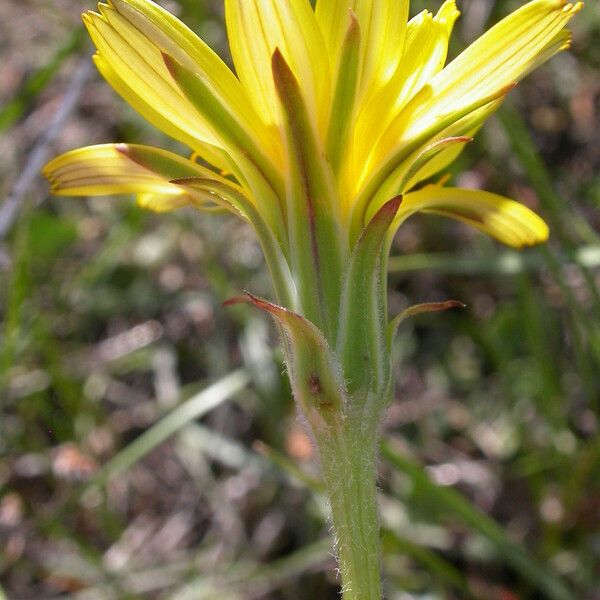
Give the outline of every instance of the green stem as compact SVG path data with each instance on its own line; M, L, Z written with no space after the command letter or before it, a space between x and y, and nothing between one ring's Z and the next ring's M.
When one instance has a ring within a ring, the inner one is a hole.
M376 428L356 417L347 417L342 429L317 438L323 474L330 502L341 578L343 600L381 600L380 561L380 544L379 521L376 498Z

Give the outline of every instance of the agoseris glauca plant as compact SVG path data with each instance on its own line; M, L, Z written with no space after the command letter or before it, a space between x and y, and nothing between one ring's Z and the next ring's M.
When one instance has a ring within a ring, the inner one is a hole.
M446 1L435 16L425 10L407 22L408 0L319 0L314 13L307 0L225 0L226 22L237 77L213 51L176 18L149 0L115 0L83 15L97 50L94 60L109 84L149 121L187 146L212 168L155 148L119 144L88 147L66 154L49 163L45 170L55 194L74 195L137 193L140 205L160 212L189 204L203 210L220 206L244 217L259 230L268 228L269 245L277 245L283 271L293 272L296 285L285 279L292 306L305 314L315 311L301 297L303 259L293 256L312 239L314 252L326 253L328 258L312 256L309 265L345 264L365 225L390 197L404 195L392 229L416 211L436 212L464 220L512 246L542 242L548 234L540 219L514 202L484 192L431 185L418 188L420 182L445 169L518 80L570 43L564 25L582 5L558 0L534 0L500 22L444 68L450 34L458 13L454 1ZM303 212L310 212L312 220L304 224ZM321 249L318 237L331 237ZM325 307L316 312L328 316Z
M345 333L339 319L344 316L344 292L357 294L345 280L357 243L376 214L393 198L402 197L379 216L390 221L381 237L383 248L401 223L415 212L437 213L465 221L515 248L544 241L549 233L543 221L523 205L491 193L421 183L446 169L519 79L570 43L565 24L583 4L556 0L533 0L500 22L445 66L449 40L458 12L454 0L445 1L435 16L427 10L408 20L409 0L318 0L314 12L307 0L225 0L226 23L236 75L207 45L175 17L150 0L112 0L82 15L96 47L95 64L111 86L149 121L194 151L190 159L152 147L124 144L94 146L69 152L48 164L44 171L57 195L81 195L135 193L140 205L160 212L188 205L203 210L229 210L248 221L257 233L271 271L278 303L312 321L333 345Z
M112 0L83 15L96 49L95 64L111 86L148 121L192 150L190 159L157 148L124 143L94 146L69 152L51 161L44 170L54 193L63 195L136 194L139 205L159 212L187 206L206 211L229 210L254 227L272 276L276 303L249 296L252 302L271 313L285 330L286 359L294 393L309 422L318 445L330 494L347 598L377 598L376 565L353 550L345 532L352 522L362 546L377 545L376 534L363 525L375 516L373 482L361 490L360 478L373 480L377 426L390 394L390 340L399 319L387 322L385 270L390 241L398 227L415 212L436 213L466 222L510 246L521 247L545 241L549 230L538 216L516 201L483 191L422 183L443 172L522 77L568 45L570 37L564 26L583 4L564 0L532 0L501 21L446 65L449 39L459 12L453 0L446 0L436 14L425 11L408 20L409 0L317 0L314 11L309 0L225 0L226 24L235 73L182 22L150 0ZM360 497L366 515L353 515L343 495ZM351 474L343 482L336 460Z

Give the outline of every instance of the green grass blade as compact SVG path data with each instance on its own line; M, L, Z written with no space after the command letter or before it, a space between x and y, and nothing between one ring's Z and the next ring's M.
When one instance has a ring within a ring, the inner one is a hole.
M304 486L312 492L316 494L324 494L326 489L321 479L310 474L304 470L294 461L285 454L257 440L254 445L255 450L268 460L291 480L296 482Z
M511 276L527 272L536 272L547 266L547 259L543 250L535 249L522 252L511 250L505 250L491 255L458 255L454 253L429 253L393 256L389 258L388 273L408 273L424 270L440 272L449 275L494 276L498 275ZM555 260L560 265L574 265L588 269L600 268L600 244L591 244L557 255Z
M226 572L203 575L188 582L178 590L168 596L169 600L218 600L223 598L240 597L247 599L262 598L268 593L277 589L289 581L310 570L322 569L331 560L331 541L327 537L302 548L283 558L273 561L267 565L258 566L240 561L228 568Z
M13 246L12 269L6 288L0 296L0 301L4 302L4 314L2 332L0 339L0 407L6 394L8 383L8 372L11 367L18 363L18 353L19 339L23 325L23 317L25 301L31 293L32 284L30 271L31 253L31 246L30 242L31 232L29 212L19 221Z
M91 483L92 486L103 483L112 477L128 469L156 447L178 431L184 426L212 410L248 385L250 378L245 370L240 369L229 374L184 402L160 420L112 458L102 469Z
M530 133L521 115L509 105L505 105L498 113L500 122L510 141L513 151L527 174L528 181L532 183L545 211L550 218L552 229L557 232L563 241L569 240L570 234L565 225L569 223L578 237L586 243L597 244L600 237L583 217L575 212L555 190L552 182L552 178L543 162L540 158Z
M71 34L65 43L46 64L34 72L25 82L12 100L0 109L0 134L10 127L24 115L37 96L48 84L66 59L80 49L87 37L84 28L81 27Z
M455 490L435 484L419 465L394 450L389 442L383 442L382 447L383 458L394 468L409 477L413 487L427 496L441 513L450 513L460 518L462 522L483 536L491 543L498 554L508 564L539 590L543 591L550 600L576 600L576 596L568 589L561 579L530 556L522 547L511 541L501 527L494 521L476 508Z
M446 588L455 590L465 600L473 600L477 598L471 591L466 577L456 568L432 550L405 537L400 536L391 530L383 528L382 532L384 552L388 553L393 552L408 556L417 563L422 565L435 579L436 583L442 585Z
M508 105L499 111L499 120L508 138L514 153L520 163L539 198L545 213L549 220L551 228L566 247L578 246L581 242L597 245L600 240L600 235L578 211L571 203L567 203L555 190L552 178L546 166L539 156L531 135L523 118L519 113ZM600 293L594 277L589 271L589 265L579 264L580 270L585 280L593 301L596 312L596 318L600 318Z

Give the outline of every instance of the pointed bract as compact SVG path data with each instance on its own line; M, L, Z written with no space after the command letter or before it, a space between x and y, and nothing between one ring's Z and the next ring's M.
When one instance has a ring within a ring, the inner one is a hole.
M318 432L325 433L328 428L338 429L342 426L347 408L346 388L339 363L319 329L307 319L289 310L246 292L247 300L262 310L270 314L281 328L285 352L285 357L288 373L294 394L311 426ZM243 298L235 298L228 304L243 301Z
M389 381L389 367L387 359L385 331L386 323L385 298L380 291L385 288L387 243L390 229L403 200L400 195L389 201L377 212L363 231L353 250L348 267L343 279L344 285L341 298L339 330L336 347L336 352L340 358L351 393L358 391L365 393L374 389L380 393L387 388Z
M451 300L439 302L424 303L410 306L397 315L389 324L387 330L387 335L388 349L390 349L395 335L401 323L407 319L414 316L425 313L445 311L454 308L466 308L465 304L459 301Z
M328 163L323 159L324 151L313 120L302 96L300 84L280 51L276 49L272 58L272 70L281 113L282 132L285 142L287 159L286 180L286 192L288 227L290 243L291 266L296 278L299 296L302 300L302 313L323 327L329 340L333 338L333 329L337 321L340 288L339 275L343 267L345 246L342 234L341 212L332 173Z

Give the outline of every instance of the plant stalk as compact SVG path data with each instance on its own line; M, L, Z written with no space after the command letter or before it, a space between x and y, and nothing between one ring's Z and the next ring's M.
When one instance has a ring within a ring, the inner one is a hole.
M356 415L348 417L340 431L329 431L329 435L319 436L317 440L323 474L330 502L335 540L341 578L343 600L381 600L381 572L379 520L376 497L376 428Z

